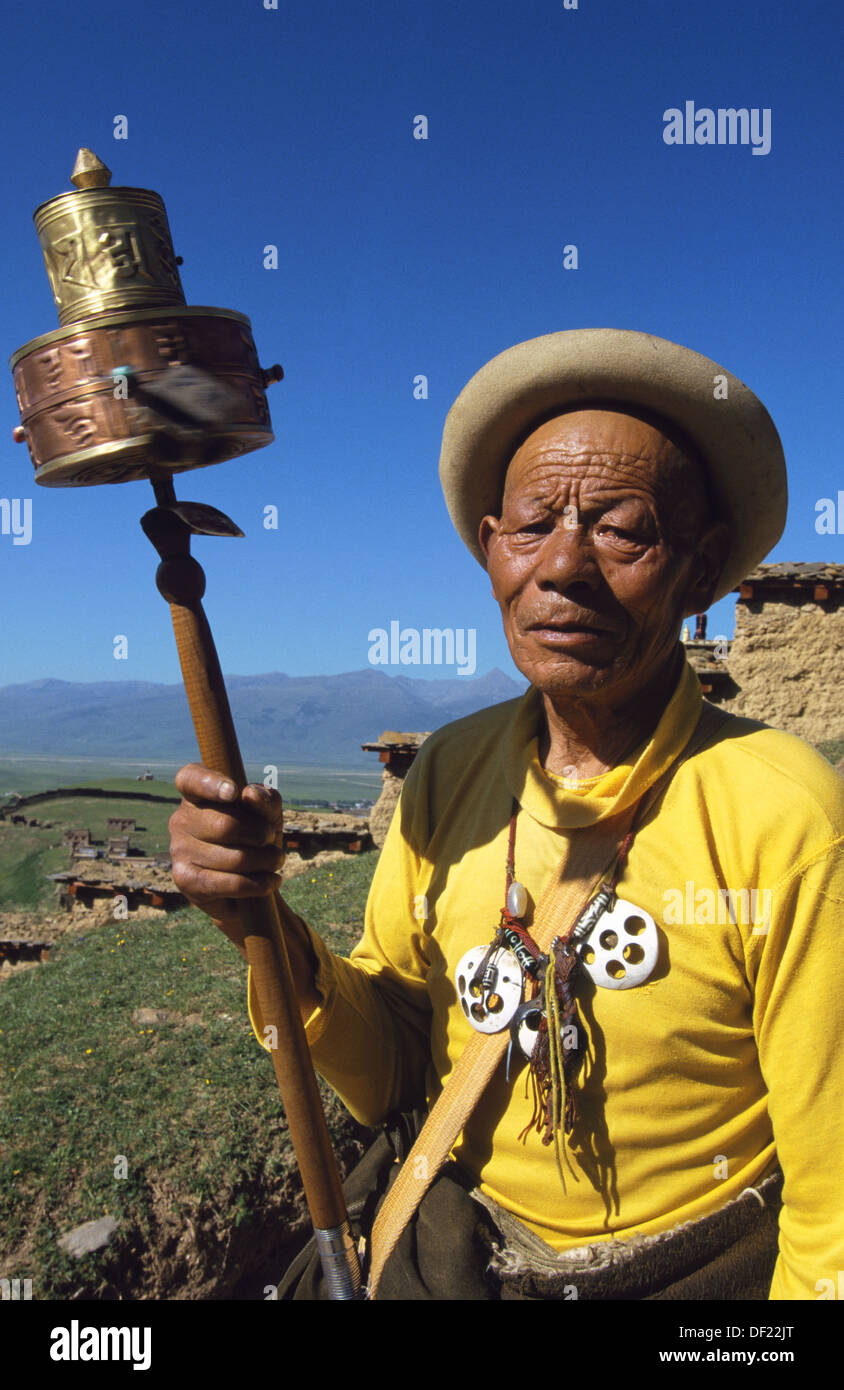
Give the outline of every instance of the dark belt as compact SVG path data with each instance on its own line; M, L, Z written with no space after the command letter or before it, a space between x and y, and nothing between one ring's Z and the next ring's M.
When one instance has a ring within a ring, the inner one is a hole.
M474 1198L482 1203L494 1222L499 1236L493 1239L487 1273L498 1282L500 1299L657 1300L767 1300L778 1252L778 1216L781 1205L782 1173L778 1170L711 1215L655 1235L639 1235L623 1240L612 1239L558 1253L516 1219L476 1192Z

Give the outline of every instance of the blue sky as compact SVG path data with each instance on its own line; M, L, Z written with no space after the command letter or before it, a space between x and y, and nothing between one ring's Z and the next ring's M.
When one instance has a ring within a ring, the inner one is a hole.
M131 6L50 3L16 7L4 18L6 193L0 205L5 355L58 325L30 215L37 204L66 189L77 147L92 146L115 172L113 182L157 189L166 201L188 303L233 308L250 316L262 363L282 362L287 377L269 392L276 443L245 458L177 478L178 496L214 504L237 520L248 538L195 543L209 579L206 606L227 672L333 673L367 666L369 630L399 620L403 626L476 628L478 672L497 665L514 674L486 577L452 531L436 478L442 425L451 402L482 363L514 342L563 328L610 326L643 330L689 345L732 370L759 394L781 430L792 492L787 532L769 559L844 561L844 535L817 534L815 502L841 489L839 72L841 24L839 5L611 0L510 4L359 5L168 0ZM31 543L0 535L3 610L0 685L50 676L71 680L179 680L167 611L153 584L155 557L137 522L153 500L149 484L58 490L35 487L26 447L10 441L18 413L9 373L2 381L2 497L33 500ZM685 104L771 109L771 153L754 157L749 147L666 146L662 112ZM733 633L733 598L712 610L709 633ZM263 529L264 507L279 506L279 530ZM563 269L563 246L578 246L578 270ZM264 269L263 247L278 245L279 269ZM413 399L415 375L428 376L428 400ZM428 140L413 139L413 118L428 117ZM454 670L402 667L391 673L454 675ZM128 637L128 659L114 660L115 635ZM128 140L113 139L115 116L127 117Z

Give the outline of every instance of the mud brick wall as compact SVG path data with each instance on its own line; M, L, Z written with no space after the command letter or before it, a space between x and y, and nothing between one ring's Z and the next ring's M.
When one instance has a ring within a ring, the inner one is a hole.
M381 761L385 763L382 775L382 791L372 810L369 819L369 828L373 841L378 849L382 848L399 800L404 779L420 747L431 731L399 733L394 731L385 731L377 742L361 745L366 751L379 751Z
M736 631L729 655L729 672L740 692L723 704L731 712L763 721L816 744L844 737L844 604L840 590L824 602L806 601L805 594L737 602L736 611Z

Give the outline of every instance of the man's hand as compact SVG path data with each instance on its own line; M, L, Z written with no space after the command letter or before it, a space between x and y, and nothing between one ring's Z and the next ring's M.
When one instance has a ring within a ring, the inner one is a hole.
M259 784L248 784L239 795L230 779L199 764L189 764L179 771L174 781L184 800L169 821L173 881L191 903L207 913L242 951L242 936L237 909L237 899L267 896L279 887L278 871L283 863L282 834L282 803L278 792Z
M246 958L244 935L237 908L237 900L267 896L278 889L283 856L282 802L278 792L259 784L248 784L238 796L236 787L226 776L198 764L188 764L179 771L174 781L184 800L170 819L172 878L191 903L207 913ZM277 894L280 921L303 1023L322 1002L315 986L317 962L306 926Z

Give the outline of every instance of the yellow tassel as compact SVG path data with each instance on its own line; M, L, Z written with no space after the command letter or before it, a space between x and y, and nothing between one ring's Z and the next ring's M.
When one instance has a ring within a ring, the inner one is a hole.
M552 1098L552 1121L556 1163L564 1194L567 1192L562 1163L563 1158L572 1177L578 1181L568 1156L564 1124L565 1096L565 1080L558 998L553 974L554 966L552 959L548 967L551 977L550 983L546 980L546 1002Z

